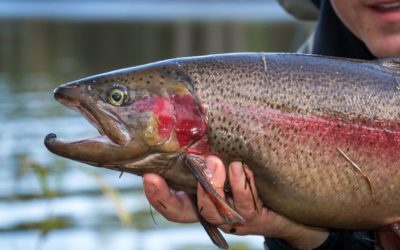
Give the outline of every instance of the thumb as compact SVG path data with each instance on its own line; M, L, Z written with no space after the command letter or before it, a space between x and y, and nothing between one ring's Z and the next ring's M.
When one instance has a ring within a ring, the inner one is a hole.
M222 190L224 189L224 185L226 178L226 172L225 167L221 159L215 156L208 156L206 159L206 166L211 175L210 177L211 183L216 190Z

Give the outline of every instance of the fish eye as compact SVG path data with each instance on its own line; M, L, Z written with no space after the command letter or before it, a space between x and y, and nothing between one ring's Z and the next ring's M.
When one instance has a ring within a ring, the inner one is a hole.
M115 106L121 106L125 101L127 96L126 91L123 90L117 87L112 89L111 89L108 95L108 99L109 103Z

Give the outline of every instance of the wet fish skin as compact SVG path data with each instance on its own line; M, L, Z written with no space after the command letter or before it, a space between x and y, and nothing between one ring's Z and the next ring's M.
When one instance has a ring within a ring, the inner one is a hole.
M60 141L53 136L45 141L49 149L59 155L91 164L139 174L154 172L161 174L174 186L193 194L197 182L179 159L180 154L189 152L199 154L217 154L226 161L240 160L246 163L254 173L258 193L265 205L295 221L309 225L336 228L360 229L380 227L400 220L400 157L397 152L400 145L399 60L395 58L368 62L297 54L233 54L175 59L113 72L88 78L64 86L76 85L80 96L93 96L93 100L85 105L107 111L98 115L105 121L111 117L117 121L107 133L103 128L99 129L102 134L108 135L119 129L126 132L117 134L112 142L92 144L113 152L111 159L94 154L90 147L82 146L79 153L69 144ZM115 107L108 105L104 93L115 84L127 86L131 102L127 106ZM168 120L171 115L176 119L176 112L188 119L187 111L196 113L195 118L190 120L193 130L174 125L164 126L159 117ZM145 102L148 97L168 96L161 100L152 99L150 112L131 108L139 99L144 109L149 108ZM170 110L164 106L180 102L172 98L176 96L189 99ZM155 114L154 105L163 110ZM86 154L92 155L90 162L85 159Z
M400 194L399 183L400 159L396 150L400 147L399 113L399 68L394 59L368 62L300 55L271 55L259 54L252 57L232 58L230 62L223 60L196 62L196 66L189 66L186 70L198 84L194 86L201 103L206 103L209 122L209 136L213 151L222 155L226 159L239 159L247 163L253 170L259 192L265 205L293 220L309 225L353 229L378 227L398 221L400 213L398 198ZM339 153L339 148L362 169L362 174ZM203 70L214 74L202 74ZM370 187L364 175L371 181Z

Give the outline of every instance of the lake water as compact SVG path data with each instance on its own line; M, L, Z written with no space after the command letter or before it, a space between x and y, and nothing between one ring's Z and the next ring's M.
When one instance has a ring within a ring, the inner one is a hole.
M0 26L0 188L0 249L177 249L215 249L199 224L183 225L169 222L153 211L156 224L151 217L149 205L144 196L140 178L126 173L120 178L118 172L95 168L60 158L48 152L43 145L43 137L52 131L63 138L79 138L98 134L82 117L59 104L52 98L52 89L61 83L114 69L142 64L171 57L243 51L292 51L305 37L310 25L283 21L270 23L260 20L240 21L242 22L222 21L159 20L155 22L147 20L85 21L73 20L18 18L1 19ZM262 237L238 237L227 235L228 242L239 249L262 249Z

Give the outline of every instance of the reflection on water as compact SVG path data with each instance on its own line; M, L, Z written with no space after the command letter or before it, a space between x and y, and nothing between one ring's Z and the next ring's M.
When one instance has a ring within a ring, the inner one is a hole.
M242 22L175 22L91 23L26 20L2 20L0 24L0 153L0 249L215 249L200 225L178 225L166 221L155 212L156 226L150 215L148 202L144 198L139 177L125 174L120 178L118 172L93 168L57 157L49 153L43 145L43 137L51 131L65 138L75 138L86 137L97 133L83 118L53 101L51 90L61 83L89 75L124 67L142 64L171 57L242 51L282 51L293 50L303 38L308 27L284 23L278 24ZM262 237L241 237L227 236L230 243L244 242L252 249L262 249Z

